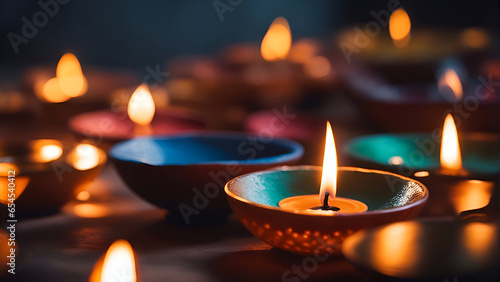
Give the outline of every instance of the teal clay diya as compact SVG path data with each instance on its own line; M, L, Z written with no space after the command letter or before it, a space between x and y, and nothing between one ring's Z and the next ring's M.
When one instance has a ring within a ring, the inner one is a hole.
M387 223L415 218L423 207L428 197L427 189L420 183L411 179L388 172L347 167L337 168L335 146L330 128L328 126L323 167L308 166L283 167L272 170L256 172L237 177L226 184L225 190L229 203L235 214L245 227L257 237L275 247L298 254L308 255L315 254L337 254L344 238L358 230Z

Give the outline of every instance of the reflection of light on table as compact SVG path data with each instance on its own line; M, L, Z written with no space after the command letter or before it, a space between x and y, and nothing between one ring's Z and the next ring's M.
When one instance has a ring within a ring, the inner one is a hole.
M451 198L452 203L457 214L464 211L469 210L482 208L488 204L492 193L493 185L495 185L491 182L482 181L478 180L468 180L458 183L452 191Z
M77 216L85 218L98 218L108 216L111 212L110 208L108 208L105 204L83 203L81 204L77 204L72 207L72 213L76 215Z
M478 266L486 262L479 261L489 257L485 255L492 250L496 240L498 239L496 235L496 230L493 226L480 223L471 223L462 230L462 235L463 243L469 252L470 255L474 257L471 261L477 262Z
M87 201L90 197L90 193L86 191L81 191L76 197L77 200L82 201Z
M414 266L417 250L420 247L414 244L419 232L418 226L414 224L407 224L403 225L399 224L395 224L384 228L375 235L374 242L372 246L374 248L371 253L374 266L383 272L389 274L394 273L394 274L403 269L410 269Z

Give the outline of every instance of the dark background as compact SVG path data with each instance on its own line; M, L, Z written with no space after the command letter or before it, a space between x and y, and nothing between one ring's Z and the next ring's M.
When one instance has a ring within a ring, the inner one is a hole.
M83 65L89 64L111 66L128 67L143 71L145 66L150 65L162 64L172 57L181 54L200 54L213 53L229 43L249 41L260 42L273 19L279 16L285 16L289 21L294 39L305 37L321 37L329 41L337 29L346 25L373 20L370 10L378 11L386 8L388 1L354 1L244 0L232 11L224 13L224 21L219 19L212 0L156 1L136 1L126 0L92 1L70 0L68 4L59 5L59 12L53 17L49 17L48 23L39 29L36 35L27 43L19 45L19 54L15 53L6 36L11 32L21 35L22 22L20 18L25 17L32 22L34 13L42 10L37 1L21 0L1 0L0 5L0 31L1 35L0 58L2 69L20 68L37 63L56 63L64 52L71 51L76 53ZM401 5L408 11L414 29L423 26L451 26L455 27L482 26L498 32L499 20L498 2L493 0L471 1L432 1L400 0ZM40 0L44 3L56 0ZM219 0L225 4L228 0Z

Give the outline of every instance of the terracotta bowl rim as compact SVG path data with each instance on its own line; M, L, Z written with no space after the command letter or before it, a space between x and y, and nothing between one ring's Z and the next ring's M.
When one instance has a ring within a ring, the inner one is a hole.
M341 171L356 171L366 173L373 173L394 176L409 182L413 182L420 186L424 189L425 195L421 198L414 202L403 206L378 210L368 211L362 213L346 214L338 214L334 215L301 213L295 213L292 211L284 210L280 208L250 201L233 193L229 188L235 182L239 179L250 175L274 173L280 171L303 170L322 170L322 166L299 165L301 166L284 166L277 168L244 174L232 179L225 185L224 190L227 196L239 202L259 208L289 214L293 214L302 216L321 217L330 218L337 217L352 218L383 214L394 213L405 210L425 204L429 196L429 191L421 182L404 176L389 172L378 170L344 166L337 168Z

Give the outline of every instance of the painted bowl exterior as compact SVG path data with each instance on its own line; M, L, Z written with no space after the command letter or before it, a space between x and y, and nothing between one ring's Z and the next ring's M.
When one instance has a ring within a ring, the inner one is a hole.
M283 139L275 139L267 143L258 143L260 150L251 146L249 140L256 140L257 136L237 133L218 132L190 134L166 137L157 137L137 138L117 144L110 150L110 156L118 171L129 187L141 197L158 206L169 210L171 214L189 223L198 218L222 218L231 212L222 190L225 184L231 179L242 174L295 163L303 155L303 149L301 145L294 141Z
M295 166L248 174L235 178L228 183L225 188L229 203L235 214L245 227L257 237L275 247L298 254L308 255L317 254L338 254L340 245L347 236L358 230L387 223L415 218L423 207L428 197L428 191L421 183L395 174L385 172L355 168L339 168L337 196L354 199L366 203L369 211L356 214L319 215L299 214L283 210L277 205L281 199L297 195L314 194L319 192L321 173L321 167L305 166Z

